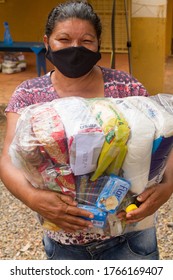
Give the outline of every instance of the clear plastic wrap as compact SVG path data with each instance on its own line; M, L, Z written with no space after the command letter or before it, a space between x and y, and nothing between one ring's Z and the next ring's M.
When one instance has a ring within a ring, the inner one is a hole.
M162 106L163 106L164 109L171 114L173 114L173 94L161 93L156 94L158 95L154 95L150 97L152 101L153 100L156 101L156 102Z
M121 111L119 111L112 101L114 99L99 99L91 99L89 102L91 113L96 118L100 125L103 131L105 136L105 140L98 160L97 167L93 174L91 178L92 181L96 180L99 177L106 171L107 174L111 174L114 169L114 173L118 174L124 160L127 150L126 144L129 137L130 131L128 124L123 115Z
M151 161L148 180L148 187L156 183L159 183L162 179L165 168L167 158L172 148L173 138L173 119L171 114L172 106L172 96L167 94L167 99L164 95L160 95L163 97L158 97L160 96L156 94L155 99L152 97L148 99L144 97L139 98L135 97L129 97L128 100L137 108L154 124L155 128L155 132L152 150ZM162 99L162 103L157 101ZM163 105L167 103L167 108Z
M166 163L167 157L173 147L173 129L172 110L171 96L167 96L166 106L157 98L136 96L124 98L102 98L86 99L79 97L71 97L58 99L45 103L30 106L23 110L18 122L15 136L9 150L13 163L24 172L26 177L35 188L48 189L70 195L78 201L79 207L87 209L94 213L95 217L93 221L94 227L91 231L103 234L116 235L133 230L139 230L153 225L153 218L149 217L134 225L127 225L116 217L116 213L125 210L128 205L135 202L136 196L153 183L161 181ZM40 222L46 229L54 231L62 230L40 216Z
M119 98L113 100L115 104L123 113L127 121L130 128L130 136L128 140L127 147L128 151L122 166L121 171L121 176L127 179L131 182L131 191L135 193L139 193L139 185L141 193L147 186L151 161L151 155L155 132L155 127L153 123L136 107L130 102L130 98L126 98L120 99Z
M40 105L33 105L24 110L18 122L16 135L10 148L10 152L15 165L21 168L32 185L38 188L46 188L58 191L75 196L75 179L69 164L69 160L66 137L63 124L55 109L47 103Z

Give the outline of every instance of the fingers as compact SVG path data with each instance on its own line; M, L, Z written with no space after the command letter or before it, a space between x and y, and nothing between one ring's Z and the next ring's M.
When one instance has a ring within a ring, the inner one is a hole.
M69 223L68 221L64 221L63 223L59 225L64 230L67 232L85 231L89 230L88 229L93 227L93 225L90 221L88 224L88 220L86 224L86 221L83 219L80 219L84 221L81 221L82 225L78 225L75 220L75 224Z
M138 196L137 197L137 201L142 202L143 202L155 192L156 186L154 185L146 189L145 190L145 191Z
M132 211L128 213L127 213L124 211L122 211L117 214L117 218L118 217L120 221L124 221L127 224L129 224L137 222L143 219L144 217L141 216L141 214L135 213L133 213L137 211L135 210Z
M143 203L139 206L140 207L128 212L124 211L119 212L117 215L117 216L120 220L125 222L127 224L135 223L140 221L144 219L147 215L146 212L147 214L147 206L145 205L149 203Z
M62 223L63 229L65 226L69 228L67 229L78 230L82 230L87 229L93 227L93 226L92 222L81 217L72 216L67 214L65 215L64 216L64 220L63 218L61 225Z
M77 226L84 227L91 227L94 225L88 220L85 219L89 218L87 219L91 219L95 216L92 213L86 210L80 209L80 208L67 205L66 210L64 216L64 220L69 223Z
M63 211L59 212L57 218L55 218L51 221L54 223L58 226L64 230L68 232L72 232L82 230L86 230L89 228L93 227L93 226L92 222L83 218L85 214L86 217L93 216L92 214L86 211L88 213L85 213L76 207L68 206L66 208L66 211ZM77 216L75 215L73 214L77 214ZM83 217L80 216L82 215Z
M159 207L160 205L156 195L157 192L155 187L151 187L140 195L140 199L138 201L140 200L140 206L136 209L126 214L126 223L131 223L138 222L151 215L155 213Z
M126 222L127 224L134 223L138 222L142 220L146 217L145 214L145 205L143 208L141 205L141 207L135 210L133 210L126 214Z
M68 205L66 205L66 209L65 210L66 214L72 215L80 217L92 218L94 217L93 213L90 212L86 210L76 207Z
M56 193L57 197L63 201L65 203L69 205L76 206L77 206L77 202L70 196L61 194L62 193Z
M93 218L93 214L87 210L81 209L77 207L77 203L72 197L59 193L57 193L53 191L41 190L38 196L36 205L37 205L36 209L35 209L37 213L39 213L44 219L49 221L56 225L60 228L68 232L71 232L84 230L88 230L88 228L93 227L93 225L91 221L87 220L88 219Z
M142 220L148 216L154 213L157 209L155 194L156 194L156 185L154 185L149 188L148 188L142 193L137 197L137 201L141 203L140 204L139 208L135 209L131 211L126 214L125 220L127 224L134 223L138 222Z
M88 218L93 218L93 214L89 212L86 210L78 208L76 205L77 204L72 197L62 194L51 191L47 191L41 190L39 193L36 205L37 205L36 209L35 209L37 213L38 213L47 220L53 223L59 227L65 230L71 231L80 230L84 230L87 228L92 226L92 222L88 220L85 219Z

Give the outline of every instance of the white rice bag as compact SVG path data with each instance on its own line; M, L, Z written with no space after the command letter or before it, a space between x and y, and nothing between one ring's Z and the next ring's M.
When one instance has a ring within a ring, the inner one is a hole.
M122 166L122 174L125 179L131 181L131 192L139 193L143 191L147 185L150 167L152 149L155 132L155 127L153 123L141 112L134 106L130 103L128 98L118 98L113 100L117 108L121 111L128 123L131 131L129 139L127 143L127 148L128 148L126 157Z

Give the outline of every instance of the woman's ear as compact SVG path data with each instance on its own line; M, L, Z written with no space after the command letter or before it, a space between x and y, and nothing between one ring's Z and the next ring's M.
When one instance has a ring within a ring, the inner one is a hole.
M48 50L48 39L47 35L44 35L43 39L44 45L45 43L46 50Z

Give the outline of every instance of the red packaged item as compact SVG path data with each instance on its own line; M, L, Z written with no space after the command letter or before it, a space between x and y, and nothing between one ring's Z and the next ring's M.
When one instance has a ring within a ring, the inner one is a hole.
M48 153L50 157L55 163L62 164L67 164L69 160L68 159L68 153L66 136L65 134L64 127L59 116L54 108L48 107L43 110L41 110L32 116L31 123L33 130L34 133L37 139L44 148L47 153Z

